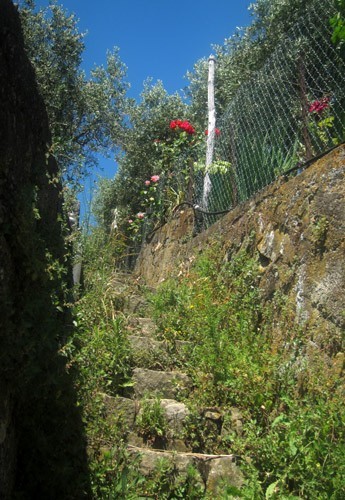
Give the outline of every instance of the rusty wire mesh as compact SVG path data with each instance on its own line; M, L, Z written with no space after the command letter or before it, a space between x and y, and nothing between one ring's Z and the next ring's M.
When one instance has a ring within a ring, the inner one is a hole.
M345 129L345 63L331 41L331 31L329 20L334 13L331 0L324 0L322 14L316 3L309 10L307 15L291 29L263 67L246 84L242 85L216 126L222 133L217 137L213 169L204 175L197 173L195 177L194 203L204 212L202 226L207 227L221 216L216 213L230 209L253 195L283 174L299 170L308 161L343 141Z

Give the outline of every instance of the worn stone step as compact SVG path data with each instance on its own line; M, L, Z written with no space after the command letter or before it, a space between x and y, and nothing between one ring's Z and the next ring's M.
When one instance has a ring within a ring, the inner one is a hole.
M151 318L139 317L129 317L127 324L127 329L130 334L154 338L157 330L157 326Z
M105 412L107 420L111 422L121 420L126 431L131 431L135 429L136 421L140 408L140 403L136 400L120 396L111 396L107 394L101 394L105 408Z
M163 370L169 367L170 368L174 363L174 359L169 353L166 342L155 340L149 337L134 335L129 335L128 338L132 352L133 363L136 367L157 370Z
M126 299L124 307L124 312L128 314L135 314L137 315L144 314L146 310L148 307L148 303L142 296L135 294L129 294Z
M175 399L186 395L191 390L192 386L191 379L187 374L177 371L160 371L141 368L135 368L133 371L132 381L133 379L134 395L135 399L140 399L146 397L159 397L167 399Z
M222 498L225 486L232 486L240 489L244 481L243 475L236 463L235 455L218 455L202 454L187 452L172 452L164 450L154 450L133 446L129 446L129 451L140 459L140 470L143 475L148 476L152 475L159 462L163 459L173 467L181 477L187 476L188 467L193 466L197 472L197 479L203 491L214 498Z
M157 400L153 399L137 400L120 396L110 396L106 394L102 394L105 405L107 415L122 415L129 429L133 430L135 427L137 419L141 412L143 407L143 400L147 404L153 403ZM159 400L161 408L162 408L169 427L169 431L175 434L181 434L183 427L183 423L189 413L190 413L188 408L184 403L171 399L161 399Z
M128 443L134 446L160 448L178 451L192 451L186 445L182 438L183 428L183 424L189 412L188 408L185 404L172 399L163 399L159 401L167 423L167 428L164 436L144 436L140 427L140 418L142 414L144 404L152 404L157 400L135 400L118 396L114 397L102 393L103 400L105 405L106 417L109 423L113 423L121 421L125 432L128 433L127 438Z
M124 428L127 432L130 432L129 443L138 446L150 446L179 451L192 451L188 444L189 439L185 432L185 424L186 420L190 414L190 410L185 403L176 401L175 399L159 399L160 405L163 410L167 425L167 429L161 441L157 441L146 439L141 435L140 428L138 423L145 404L154 404L158 399L148 399L138 400L117 396L113 397L106 394L102 394L105 406L107 419L115 421L119 419L123 422ZM221 439L227 439L227 436L235 434L242 435L242 425L243 416L239 409L234 407L222 409L217 407L204 407L199 409L199 414L203 419L203 433L205 440L209 434L214 437L218 435Z

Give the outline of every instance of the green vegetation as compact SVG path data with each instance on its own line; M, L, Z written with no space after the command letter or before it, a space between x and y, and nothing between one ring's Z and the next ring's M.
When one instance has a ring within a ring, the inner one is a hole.
M333 30L332 39L333 42L343 54L345 42L345 0L336 0L335 3L336 3L337 11L335 15L331 18L330 23Z
M122 247L114 240L101 250L102 246L100 233L93 233L88 240L88 249L85 276L85 291L75 307L75 334L62 350L67 359L69 372L75 376L75 385L78 395L78 406L82 412L88 446L88 461L93 499L114 498L136 499L141 498L171 499L176 498L201 498L202 487L194 469L190 467L185 475L179 474L176 467L162 460L150 478L144 478L139 469L140 460L128 451L127 446L128 429L121 414L114 413L111 417L106 415L105 394L112 396L125 394L131 387L131 375L133 360L124 326L123 302L112 283L114 276L114 267L122 261L119 256ZM139 434L148 442L153 442L164 438L168 430L167 423L160 404L161 400L157 399L144 401L141 413L137 422Z
M160 403L160 399L158 397L152 401L144 399L140 415L138 420L139 434L143 436L145 441L154 441L158 438L162 438L166 435L168 428L167 422L162 408Z
M246 485L239 496L245 498L343 498L345 489L341 479L345 471L344 436L345 407L343 397L344 386L340 374L341 366L326 348L320 351L312 347L312 334L307 325L299 326L295 323L293 310L283 297L276 296L270 304L263 305L257 285L258 267L256 260L242 251L225 262L221 250L215 246L198 259L187 277L165 283L152 299L161 337L173 343L177 339L192 340L187 367L194 380L195 390L189 402L226 408L237 407L245 415L241 434L231 431L220 440L210 439L200 430L205 428L201 417L195 414L190 417L186 437L193 441L194 448L199 451L232 452L239 456L247 478Z
M173 354L178 340L191 341L180 366L192 376L194 389L186 402L191 411L184 425L183 439L195 452L236 454L246 479L245 485L240 491L229 489L228 498L290 498L341 499L344 495L343 477L345 472L344 435L345 406L343 395L344 387L341 375L343 363L341 352L344 346L326 342L321 349L313 347L313 332L307 324L297 325L293 306L278 292L269 303L264 304L258 285L259 268L257 258L244 250L230 256L215 242L195 261L187 276L167 281L151 296L152 312L159 327L158 337L167 341ZM94 259L89 265L86 280L86 292L77 305L78 333L70 346L70 364L79 370L78 392L88 436L90 467L95 498L106 498L121 490L124 498L135 498L135 492L155 498L203 498L194 471L181 479L176 470L163 461L152 476L144 481L138 469L138 463L126 450L126 429L119 414L110 420L104 418L104 393L120 395L129 384L132 362L122 321L121 303L116 303L109 285L113 271L110 266L105 273L102 260ZM141 434L148 442L163 439L168 428L158 399L145 402L138 423ZM222 423L223 431L220 436L200 412L200 406L220 408L224 416ZM230 415L236 407L242 414L241 430L232 427ZM244 247L251 248L250 239Z
M136 245L140 245L147 218L153 227L164 221L176 205L184 200L193 180L191 165L204 155L203 131L205 127L206 60L198 62L190 76L190 106L177 94L169 96L161 83L146 82L139 104L125 99L125 69L116 50L108 55L107 69L96 68L88 81L79 68L84 39L77 29L75 19L54 3L46 10L36 11L32 0L22 1L21 13L28 53L36 69L39 87L46 104L52 133L51 153L59 160L60 173L68 183L76 184L94 162L94 153L120 149L118 174L114 180L102 180L93 206L98 226L82 238L85 283L76 304L69 304L65 256L58 251L50 251L36 237L27 243L22 273L32 276L23 290L30 298L20 319L34 340L25 349L34 351L41 364L26 362L17 377L28 412L43 413L51 400L51 412L21 424L22 436L35 436L32 454L28 453L31 443L25 442L27 466L18 493L35 488L35 475L48 447L53 447L60 460L78 429L61 428L66 400L70 404L77 390L77 403L70 411L77 427L81 411L86 435L92 496L96 498L203 499L197 472L191 467L185 476L178 475L177 468L163 460L149 479L142 478L138 459L128 452L126 444L128 430L121 414L107 418L105 396L121 396L130 391L134 362L128 339L123 311L125 298L114 286L114 269L130 267ZM186 402L190 411L183 433L183 440L196 452L236 454L247 481L240 492L224 484L228 498L300 498L341 500L345 495L343 480L345 474L344 423L343 347L338 339L315 349L311 326L296 324L294 306L278 292L269 303L265 303L258 285L260 271L255 253L242 250L230 256L215 241L195 262L187 275L165 282L151 298L153 315L159 328L158 338L167 342L170 353L176 353L176 363L187 371L193 382L193 391ZM217 100L219 110L224 110L241 84L263 66L273 48L313 0L259 0L253 5L254 24L216 48L218 61ZM159 400L145 401L138 423L140 433L148 443L165 437L168 428ZM311 229L314 246L320 250L326 241L329 221L322 216ZM200 406L221 408L223 433L219 434L200 411ZM210 172L220 183L232 165L216 159ZM40 432L31 428L36 420L48 427L56 424L53 438L42 443ZM28 235L41 214L33 202L35 210L20 222ZM331 115L327 120L314 122L320 142L325 140L325 129L332 127ZM242 425L240 432L230 426L232 408L241 411ZM341 43L343 17L332 19L335 42ZM278 167L289 170L292 160L276 152ZM74 487L87 489L82 469ZM177 354L179 340L190 342L182 356ZM58 473L70 483L74 472L70 469ZM189 126L177 131L171 123L183 120ZM161 358L160 368L171 368L170 360ZM19 341L13 356L24 356ZM54 373L57 378L46 383L45 374ZM266 161L263 156L254 161L262 167ZM55 448L57 433L61 433L61 444ZM266 144L258 132L255 140ZM123 126L125 115L131 127ZM41 461L33 455L40 449ZM54 463L47 462L46 468L53 469ZM74 445L82 450L83 440ZM244 247L252 248L250 238Z
M221 441L213 441L213 451L224 452L230 450L240 456L247 478L246 486L241 494L245 498L342 498L344 494L342 479L345 465L344 442L344 427L345 411L343 401L344 388L337 363L330 366L326 354L313 352L311 334L307 324L302 327L295 324L293 311L283 298L276 296L271 303L264 306L257 287L258 267L255 260L242 251L225 262L217 245L197 260L188 277L165 283L153 298L156 319L160 326L161 336L172 343L177 339L190 340L194 343L189 356L188 369L195 382L194 401L208 406L239 407L245 417L241 435L232 432ZM210 442L200 430L203 426L200 420L192 428L196 449L210 451Z
M125 79L126 69L119 56L119 51L116 47L107 54L106 66L94 67L89 80L80 68L84 46L84 34L79 33L76 16L69 13L55 1L45 8L37 9L33 0L21 0L20 5L20 13L27 53L35 69L38 86L47 110L52 140L49 153L57 159L60 172L66 182L78 188L80 183L88 172L97 165L96 154L101 153L107 156L119 147L124 127L124 116L125 96L128 86Z

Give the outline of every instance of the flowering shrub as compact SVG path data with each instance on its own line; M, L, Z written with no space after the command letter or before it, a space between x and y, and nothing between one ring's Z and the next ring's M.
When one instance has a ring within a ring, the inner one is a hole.
M144 221L146 213L142 212L138 212L134 218L129 218L128 220L128 224L127 228L129 232L132 236L133 242L136 242L141 240L142 230L142 225Z
M309 106L309 113L314 113L321 114L325 109L329 108L330 104L330 98L328 97L321 98L323 99L313 101Z
M146 221L145 230L150 230L160 223L164 222L168 214L174 206L184 201L190 185L190 177L193 170L193 162L202 155L204 156L205 141L202 135L198 135L192 124L187 120L176 119L169 122L169 130L164 132L164 139L157 138L153 140L157 155L157 160L152 167L159 174L154 174L149 178L143 181L143 187L140 192L142 212L137 213L136 217L130 216L129 228L134 238L139 238L142 233L141 229L143 220Z
M174 120L170 122L170 129L176 130L174 129L179 129L186 132L187 134L192 135L196 133L196 132L193 126L187 121L178 120Z
M159 206L160 218L164 219L166 215L172 207L181 202L185 198L189 183L193 160L200 156L200 150L204 143L202 137L198 135L193 125L187 120L182 120L179 119L170 121L169 128L171 132L164 140L155 139L154 144L156 147L159 159L155 165L155 169L161 172L162 185L160 189L160 194L161 202Z
M330 97L326 96L318 100L315 100L309 104L308 110L310 115L310 120L309 129L315 142L323 147L337 144L338 140L336 137L336 132L334 129L334 117L331 112L331 101ZM331 137L334 133L335 137Z

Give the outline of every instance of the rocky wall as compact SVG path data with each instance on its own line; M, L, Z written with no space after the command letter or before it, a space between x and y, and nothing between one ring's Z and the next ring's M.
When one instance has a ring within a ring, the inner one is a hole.
M324 331L332 330L339 337L345 325L345 185L344 181L345 167L345 146L343 145L317 161L303 172L289 180L282 178L259 193L256 197L237 207L203 233L193 237L193 211L180 211L171 221L155 233L150 243L145 245L138 258L135 271L150 286L154 287L167 278L185 273L197 255L202 252L215 240L220 243L225 260L230 258L245 247L259 260L261 275L259 284L264 302L271 299L278 292L286 296L294 307L297 322L303 323L307 320L310 325L315 325L317 338Z
M61 224L61 187L57 179L58 167L49 154L50 135L47 114L36 84L34 71L25 52L19 16L16 8L10 0L0 0L0 324L0 498L83 498L87 489L80 486L80 478L85 470L85 452L80 415L76 407L72 383L66 372L63 359L59 354L59 348L67 333L67 316L57 308L63 297L64 242Z

